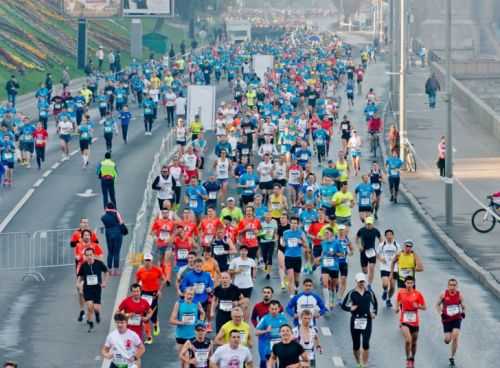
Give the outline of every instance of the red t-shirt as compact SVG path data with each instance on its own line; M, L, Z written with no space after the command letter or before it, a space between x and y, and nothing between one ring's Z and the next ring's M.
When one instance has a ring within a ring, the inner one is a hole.
M128 328L137 333L142 340L143 334L143 324L142 317L146 315L150 308L149 304L146 300L142 298L137 302L130 296L122 301L118 308L120 312L121 311L127 314L131 314L128 320Z
M218 217L210 218L206 217L201 220L200 226L201 232L201 242L202 246L207 246L211 244L211 242L215 236L216 232L216 229L220 226L222 226L222 223Z
M48 135L47 131L43 128L39 129L40 128L37 128L34 133L33 136L34 136L35 144L36 147L45 147L48 136Z
M158 248L162 248L168 245L168 243L174 231L175 222L169 219L157 218L152 226L152 230L156 236L156 244Z
M308 230L308 234L314 237L317 237L320 230L328 223L324 222L320 223L321 222L314 222L312 223L311 223ZM313 245L316 246L321 246L321 240L319 239L313 239Z
M244 217L240 222L237 229L238 235L242 235L241 242L243 244L250 248L258 247L257 233L261 228L260 221L256 218L248 219L250 218Z
M175 252L175 256L176 260L179 260L186 261L187 259L188 252L192 250L192 243L189 238L176 236L173 241Z
M397 298L397 302L400 306L400 322L412 326L419 326L419 317L418 308L416 308L415 303L419 305L426 304L423 295L419 291L415 290L409 292L405 289L398 290Z

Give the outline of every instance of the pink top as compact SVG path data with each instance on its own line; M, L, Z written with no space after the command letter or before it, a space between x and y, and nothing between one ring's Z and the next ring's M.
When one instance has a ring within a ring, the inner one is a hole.
M441 141L438 145L438 150L439 158L441 159L445 159L446 151L446 143Z

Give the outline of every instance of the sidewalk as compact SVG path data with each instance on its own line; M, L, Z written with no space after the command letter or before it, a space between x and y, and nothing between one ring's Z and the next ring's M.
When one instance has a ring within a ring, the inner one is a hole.
M440 137L446 133L446 105L443 100L443 94L438 95L437 109L430 110L427 104L427 98L424 92L424 84L430 72L428 68L413 68L408 79L408 137L417 152L418 169L416 173L408 173L404 175L403 183L434 222L474 261L487 272L482 276L489 277L488 273L494 278L490 281L500 282L500 255L499 226L488 234L481 234L472 229L471 218L474 211L481 206L456 183L453 190L454 222L453 227L445 224L444 199L444 183L440 178L436 167L437 147ZM455 103L453 111L454 176L461 181L474 196L484 203L486 202L485 196L499 190L500 182L500 143L477 123L474 118L465 109ZM492 286L500 287L500 284Z

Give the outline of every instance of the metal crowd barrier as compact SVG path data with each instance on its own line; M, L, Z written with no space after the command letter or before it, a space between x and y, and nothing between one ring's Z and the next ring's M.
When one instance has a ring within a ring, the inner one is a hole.
M40 271L43 269L72 266L75 264L74 249L70 246L70 242L72 235L76 229L57 229L49 230L37 231L33 233L24 232L14 233L0 233L0 271L23 271L23 279L31 278L37 281L44 281L45 279ZM97 228L97 234L102 248L105 253L107 248L104 232L104 227ZM126 260L130 242L126 235L123 242L121 252L121 256L122 262ZM134 229L134 224L126 223L128 229Z

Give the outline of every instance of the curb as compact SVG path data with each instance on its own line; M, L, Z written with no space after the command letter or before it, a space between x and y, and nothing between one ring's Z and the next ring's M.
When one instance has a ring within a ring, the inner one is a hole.
M410 192L403 183L400 186L401 192L408 202L419 218L437 239L444 248L467 270L484 286L488 289L498 298L500 298L500 285L491 274L465 253L463 249L457 245L455 241L447 235L444 231L418 201L411 191Z

